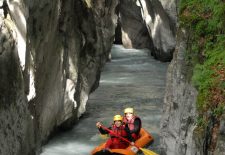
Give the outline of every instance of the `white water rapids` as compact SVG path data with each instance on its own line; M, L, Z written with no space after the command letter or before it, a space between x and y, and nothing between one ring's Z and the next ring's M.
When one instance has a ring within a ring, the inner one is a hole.
M112 49L112 61L106 64L101 75L100 86L94 93L90 95L87 105L87 111L80 120L79 123L74 126L72 130L57 135L51 139L47 145L43 146L41 155L89 155L92 149L105 140L100 136L95 124L97 121L101 121L106 127L111 125L114 114L123 114L123 109L126 107L132 107L135 109L135 113L142 119L142 126L153 135L155 139L154 143L148 148L156 152L159 152L159 131L161 115L162 115L163 100L165 89L166 71L169 63L163 63L148 56L147 50L124 49L121 45L114 45Z

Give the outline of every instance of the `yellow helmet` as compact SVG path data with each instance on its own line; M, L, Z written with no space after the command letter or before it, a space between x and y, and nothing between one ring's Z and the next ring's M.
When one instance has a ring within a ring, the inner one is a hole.
M125 115L127 113L132 113L133 114L134 113L134 109L132 108L126 108L124 111Z
M122 121L123 119L124 118L120 115L115 115L114 117L114 121Z

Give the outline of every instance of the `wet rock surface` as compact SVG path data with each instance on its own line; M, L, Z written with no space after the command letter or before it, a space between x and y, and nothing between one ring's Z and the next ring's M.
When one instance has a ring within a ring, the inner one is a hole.
M59 134L43 147L43 153L40 155L59 155L63 154L68 155L88 155L92 149L105 140L100 136L95 124L97 121L101 121L104 125L108 126L112 123L112 119L115 114L123 114L123 109L126 107L134 107L136 114L141 117L143 123L143 127L151 133L155 139L155 142L149 148L155 151L159 151L159 133L160 119L162 114L163 98L164 95L166 70L168 64L157 61L150 57L147 57L147 50L125 49L117 45L112 47L112 61L106 64L102 73L99 88L94 93L90 95L86 113L81 118L76 126L69 132Z

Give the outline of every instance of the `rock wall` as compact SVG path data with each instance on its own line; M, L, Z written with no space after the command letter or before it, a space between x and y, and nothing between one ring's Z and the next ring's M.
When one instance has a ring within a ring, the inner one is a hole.
M57 0L53 2L49 0L19 1L7 1L9 14L5 20L2 11L1 16L1 26L6 30L0 32L3 51L0 56L1 68L1 83L0 87L1 93L1 105L8 105L3 108L1 106L0 115L7 115L1 118L1 130L0 134L1 138L0 143L4 146L0 153L7 154L34 154L41 144L45 142L55 129L59 127L66 128L71 127L85 111L86 104L89 94L97 88L102 68L109 57L109 53L114 39L115 27L117 17L115 14L115 8L118 2L115 0L97 0L93 1L87 0L71 0L65 1ZM2 26L6 21L11 21L5 28ZM4 143L3 138L8 139L9 143ZM9 120L4 124L3 120ZM15 34L13 37L11 33Z
M180 29L178 33L176 49L174 54L173 59L169 66L167 73L167 81L166 92L164 101L165 103L164 108L164 113L161 124L161 138L162 154L171 155L193 155L195 146L193 142L193 132L195 128L196 112L195 104L196 100L197 92L194 88L190 83L188 78L189 68L185 62L185 53L187 46L187 33L184 29Z
M161 149L162 149L160 154L165 155L215 155L223 155L225 151L224 148L224 116L223 116L220 124L217 132L217 127L215 127L215 124L219 124L215 119L210 120L205 129L197 127L198 113L196 109L196 100L198 93L191 83L191 80L193 67L187 62L185 54L187 49L192 44L188 43L189 39L190 32L189 32L183 28L179 28L177 34L177 43L173 58L168 68L167 75L167 81L166 92L164 102L163 114L161 125L161 134L160 132L161 140L160 138ZM211 149L213 141L217 141L216 144L215 150ZM218 139L216 139L218 135Z
M164 9L168 15L169 19L170 19L171 23L173 26L174 27L171 27L176 29L176 26L178 22L177 23L178 17L177 18L178 12L178 8L180 0L159 0L161 3ZM172 31L175 32L177 31Z
M175 40L177 14L176 5L177 1L173 0L169 1L149 0L121 0L118 10L119 10L119 23L121 27L122 33L122 41L123 45L127 48L149 48L151 52L150 54L156 58L162 61L170 61L172 58L173 52L175 48L176 41Z
M15 39L17 38L16 27L11 19L3 19L1 16L0 21L0 82L0 154L5 155L30 154L34 154L35 150L35 146L33 127L33 122L31 114L28 108L28 102L25 95L24 90L24 83L22 74L22 70L20 66L20 61L18 53L18 43Z
M135 1L129 0L121 0L119 6L118 5L119 13L119 23L121 27L122 35L122 43L125 48L147 48L151 49L153 45L151 38L149 35L148 30L144 21L142 18L141 9L140 7L136 5Z
M72 1L60 1L60 0L53 2L44 0L42 1L34 1L29 7L28 30L28 42L27 42L29 55L27 67L28 73L34 78L29 82L34 83L35 95L29 95L34 92L30 90L28 95L33 96L30 100L30 107L35 116L36 120L38 137L43 141L57 126L69 127L84 113L89 94L98 87L98 83L101 69L108 58L110 49L113 42L116 17L114 11L117 1Z
M139 0L139 4L142 10L142 15L148 29L150 37L152 38L153 42L154 48L151 52L151 56L152 55L156 58L162 61L169 61L173 58L172 57L175 47L176 41L175 39L176 27L174 27L173 21L170 20L169 16L165 11L160 1L156 0Z
M214 152L215 155L224 155L225 153L225 114L222 118L221 123L220 121L220 126L218 136L217 145Z

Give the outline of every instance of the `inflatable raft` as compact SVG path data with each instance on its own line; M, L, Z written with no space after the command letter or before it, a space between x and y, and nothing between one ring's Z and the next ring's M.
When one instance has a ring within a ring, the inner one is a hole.
M105 143L101 144L94 149L91 153L91 155L136 155L139 150L137 147L143 148L145 146L153 141L153 138L150 133L148 133L145 129L141 128L140 133L140 137L139 139L135 141L135 146L131 146L131 145L125 149L111 149L106 151L105 149L104 151L105 145Z

